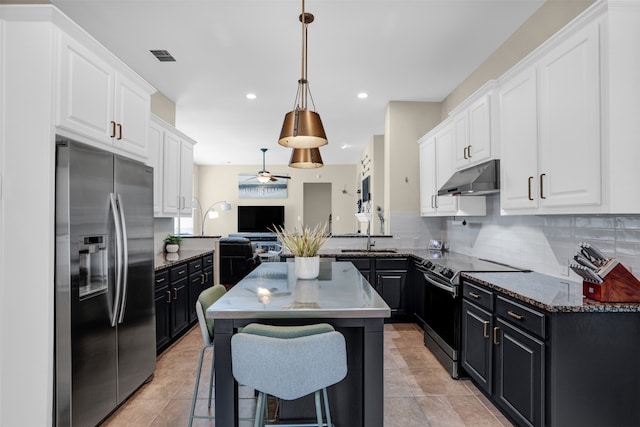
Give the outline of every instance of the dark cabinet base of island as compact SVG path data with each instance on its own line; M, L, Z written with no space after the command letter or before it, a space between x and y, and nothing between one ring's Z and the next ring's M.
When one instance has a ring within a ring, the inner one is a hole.
M599 312L545 311L509 297L479 284L465 280L462 319L462 366L476 384L509 419L519 426L640 426L640 312Z

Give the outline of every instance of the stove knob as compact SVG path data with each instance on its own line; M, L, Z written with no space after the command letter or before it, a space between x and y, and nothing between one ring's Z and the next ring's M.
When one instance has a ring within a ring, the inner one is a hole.
M432 269L433 267L433 263L430 261L426 261L425 266L428 269Z
M448 268L444 268L441 273L444 277L451 278L453 277L453 271Z

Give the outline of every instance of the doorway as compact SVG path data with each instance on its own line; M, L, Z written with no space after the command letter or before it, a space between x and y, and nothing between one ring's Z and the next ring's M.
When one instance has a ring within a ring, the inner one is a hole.
M331 199L331 195L332 183L304 183L303 188L303 211L304 225L312 228L319 224L327 224L327 231L331 233L331 214L332 210Z

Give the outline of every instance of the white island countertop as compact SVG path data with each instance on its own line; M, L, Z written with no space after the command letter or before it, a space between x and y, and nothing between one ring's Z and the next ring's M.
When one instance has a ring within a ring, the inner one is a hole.
M286 318L377 318L390 317L390 308L354 266L349 262L321 262L318 279L308 280L296 279L293 262L274 262L261 264L215 303L207 309L206 316L213 319Z

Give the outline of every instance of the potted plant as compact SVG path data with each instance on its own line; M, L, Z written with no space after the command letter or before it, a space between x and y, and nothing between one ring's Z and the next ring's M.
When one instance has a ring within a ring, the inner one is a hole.
M165 251L169 253L173 253L178 252L180 243L182 242L182 237L174 235L169 235L164 239L165 247Z
M283 227L280 228L276 227L272 230L280 241L282 246L288 249L294 256L296 276L300 279L315 279L319 273L319 260L318 251L330 236L327 232L326 223L313 227L303 226L300 232L296 230L290 231Z

